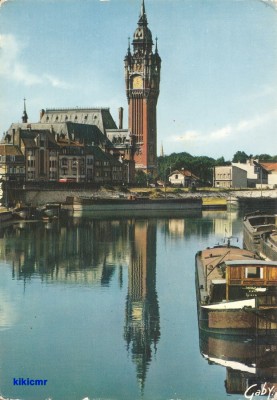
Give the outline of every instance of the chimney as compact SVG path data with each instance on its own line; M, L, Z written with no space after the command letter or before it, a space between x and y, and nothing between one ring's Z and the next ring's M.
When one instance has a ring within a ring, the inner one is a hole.
M123 107L120 107L118 111L119 111L119 129L122 129L123 127Z

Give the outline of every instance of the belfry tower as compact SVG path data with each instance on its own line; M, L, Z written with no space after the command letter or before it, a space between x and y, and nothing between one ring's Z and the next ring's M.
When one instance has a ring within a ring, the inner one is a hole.
M161 59L158 53L157 42L157 38L154 53L153 48L152 34L148 26L144 0L142 0L140 16L139 15L138 26L134 32L132 45L133 49L130 48L130 39L128 50L125 59L125 73L126 91L128 102L129 117L128 122L128 128L133 138L134 158L135 164L137 169L141 169L148 173L155 173L157 165L157 133L156 110L159 93L160 77Z

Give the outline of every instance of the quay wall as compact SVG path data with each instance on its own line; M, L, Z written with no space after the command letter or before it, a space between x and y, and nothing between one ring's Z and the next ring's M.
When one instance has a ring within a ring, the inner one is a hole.
M67 197L87 197L110 198L122 196L126 196L126 194L119 191L102 189L80 188L74 188L74 187L59 189L50 189L46 187L42 188L27 188L13 189L10 193L10 199L13 203L18 202L34 206L39 206L51 202L64 203ZM271 190L264 190L261 197L261 192L251 190L227 192L197 191L193 193L184 192L176 194L171 192L167 194L167 198L189 198L193 199L198 198L205 198L210 197L216 199L226 199L227 203L231 198L243 203L257 200L261 202L268 200L277 205L277 189ZM163 193L159 193L160 197L164 197L164 191Z

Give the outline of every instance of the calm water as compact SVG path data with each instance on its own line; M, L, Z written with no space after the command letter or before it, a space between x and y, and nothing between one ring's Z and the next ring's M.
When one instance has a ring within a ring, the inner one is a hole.
M0 394L13 399L42 400L50 398L54 400L104 399L127 400L167 400L171 399L216 400L230 399L225 388L227 369L223 366L210 363L200 354L195 295L194 270L194 257L197 250L217 243L226 235L238 236L240 246L242 242L242 221L234 214L222 212L207 212L200 216L170 219L110 219L74 218L49 224L41 222L20 223L0 229ZM47 379L46 386L15 386L14 378ZM244 395L232 395L231 399L243 399Z

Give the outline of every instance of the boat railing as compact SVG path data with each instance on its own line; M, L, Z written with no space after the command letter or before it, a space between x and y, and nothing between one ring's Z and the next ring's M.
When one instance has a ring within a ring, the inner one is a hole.
M274 224L265 224L261 225L257 225L255 228L256 232L267 232L276 231L276 225Z

